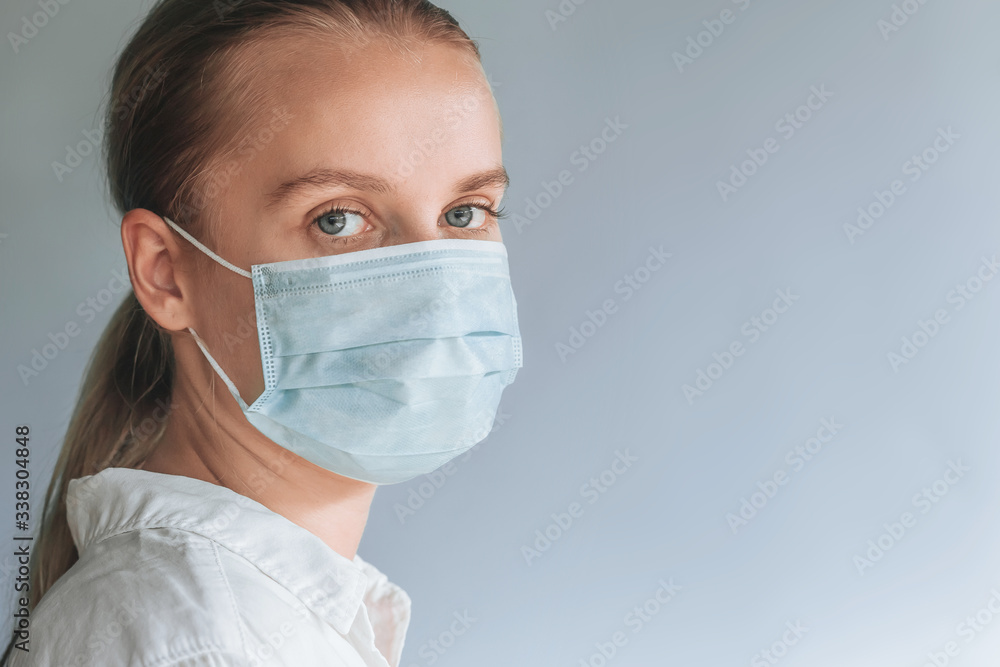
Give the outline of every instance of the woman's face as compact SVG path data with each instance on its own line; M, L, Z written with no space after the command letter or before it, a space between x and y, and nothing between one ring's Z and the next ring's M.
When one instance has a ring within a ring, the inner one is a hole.
M474 239L501 242L498 224L490 210L498 209L508 180L502 165L500 126L492 96L481 67L454 45L425 45L416 48L419 59L403 57L375 41L355 51L348 60L336 49L319 46L311 39L286 40L267 51L259 84L267 99L261 121L236 139L242 148L216 174L230 173L229 184L211 200L219 213L210 219L209 244L218 255L241 267L435 239ZM194 326L250 403L264 388L255 326L252 282L211 262L192 263L202 275L191 277Z

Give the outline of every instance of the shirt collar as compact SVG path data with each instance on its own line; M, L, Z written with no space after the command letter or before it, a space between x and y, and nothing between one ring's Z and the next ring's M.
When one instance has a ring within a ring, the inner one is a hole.
M193 478L128 468L111 468L67 482L67 517L72 537L81 556L91 545L118 534L144 528L175 528L205 537L244 558L288 590L341 634L347 634L364 599L367 583L365 563L356 556L352 562L332 549L317 536L253 500L225 487Z

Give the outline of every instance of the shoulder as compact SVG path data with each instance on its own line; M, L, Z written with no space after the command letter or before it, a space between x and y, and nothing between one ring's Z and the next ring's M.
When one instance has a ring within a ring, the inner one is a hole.
M32 614L30 653L16 652L8 667L105 667L109 665L134 665L144 667L256 667L263 664L287 666L359 667L364 664L350 643L304 606L296 596L243 557L205 537L179 528L143 528L117 534L92 545L78 562L53 585Z
M10 665L65 665L69 667L96 665L141 665L145 667L221 667L247 664L242 626L216 543L178 529L153 528L123 532L93 545L48 591L32 614L30 652Z

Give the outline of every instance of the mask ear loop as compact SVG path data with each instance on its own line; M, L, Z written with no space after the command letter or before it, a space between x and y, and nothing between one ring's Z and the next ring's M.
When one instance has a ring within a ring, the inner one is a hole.
M242 410L246 412L249 408L248 404L242 398L237 388L208 351L204 342L192 327L188 327L188 331L192 334L197 344L208 361L224 382L234 397L238 402Z
M196 247L211 258L226 268L242 276L252 279L252 273L242 269L229 262L216 254L168 218L163 216L163 220L182 236L190 242Z
M235 385L208 351L204 342L192 327L187 327L205 357L224 382L244 412L248 409L248 405L241 396ZM208 256L223 266L242 276L252 279L252 274L234 265L216 254L168 218L163 216L163 220L183 237Z

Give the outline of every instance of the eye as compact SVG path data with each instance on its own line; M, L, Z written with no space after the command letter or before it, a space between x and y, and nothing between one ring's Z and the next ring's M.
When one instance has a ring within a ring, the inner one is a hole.
M466 228L478 228L483 226L487 219L487 212L483 207L471 205L464 205L451 209L445 213L445 220L451 225L455 227Z
M315 218L314 222L323 233L333 236L350 236L358 233L364 228L365 220L361 214L355 211L338 207L326 212Z

